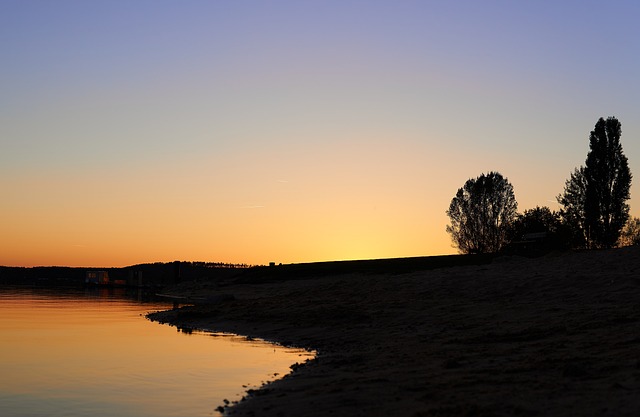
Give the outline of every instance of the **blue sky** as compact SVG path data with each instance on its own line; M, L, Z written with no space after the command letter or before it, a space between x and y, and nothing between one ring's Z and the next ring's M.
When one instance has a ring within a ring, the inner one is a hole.
M449 201L466 179L497 169L513 183L521 210L552 203L572 170L586 159L589 132L599 117L617 116L623 125L622 143L633 173L639 165L640 108L638 3L629 1L454 2L434 1L90 1L20 1L0 1L0 52L3 57L0 82L0 190L9 202L0 211L8 240L19 241L0 263L118 264L179 258L263 263L272 260L292 262L361 257L412 256L454 252L444 230ZM94 246L83 237L97 234L114 243ZM118 250L123 233L133 244Z

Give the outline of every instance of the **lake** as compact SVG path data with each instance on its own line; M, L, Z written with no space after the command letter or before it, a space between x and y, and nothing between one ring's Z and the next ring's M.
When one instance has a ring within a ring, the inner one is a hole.
M292 364L306 360L311 354L307 352L234 336L201 332L183 333L170 326L151 322L145 318L145 313L171 308L171 304L159 302L146 302L129 295L123 289L51 290L16 288L0 289L0 415L19 417L33 416L64 417L96 416L109 417L219 416L215 409L225 401L239 401L246 390L288 373Z

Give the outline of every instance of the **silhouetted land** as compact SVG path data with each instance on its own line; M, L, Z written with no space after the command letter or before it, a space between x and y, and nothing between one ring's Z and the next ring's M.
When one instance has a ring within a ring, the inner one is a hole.
M106 271L111 281L130 281L133 274L140 274L145 285L160 287L170 286L183 282L197 282L220 283L232 279L237 282L265 282L305 278L311 276L321 276L350 273L405 273L410 271L431 269L449 266L490 263L493 255L447 255L442 256L323 262L262 266L253 266L197 262L179 262L143 264L117 268L84 267L80 268L68 267L0 267L0 284L25 285L75 286L84 284L87 271Z
M202 262L172 262L170 263L160 263L142 264L118 268L85 267L81 268L63 267L0 267L0 284L9 285L65 286L80 286L85 284L86 272L91 271L106 271L111 282L122 281L132 286L141 285L151 287L163 287L176 284L182 281L197 281L201 280L210 281L224 280L246 270L245 266L226 264L209 264Z
M332 275L357 273L364 274L378 274L383 273L400 274L414 271L427 270L445 267L487 264L495 257L489 253L481 255L451 255L420 257L396 258L364 260L335 261L265 266L260 266L247 269L236 277L235 283L261 283L300 279Z
M291 265L254 268L223 280L184 282L173 290L174 294L208 299L212 302L154 314L150 318L183 327L232 332L319 350L319 358L295 368L294 373L251 394L251 398L227 410L231 415L248 416L556 416L640 416L640 246L621 249L550 254L532 259L516 256L489 258L446 257Z

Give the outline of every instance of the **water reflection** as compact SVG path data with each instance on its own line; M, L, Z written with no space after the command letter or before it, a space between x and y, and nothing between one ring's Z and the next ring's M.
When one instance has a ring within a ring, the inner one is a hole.
M239 400L244 386L254 387L278 374L286 374L292 363L301 361L300 356L306 353L254 341L248 342L240 338L198 332L183 334L172 327L150 322L143 317L147 312L169 308L171 304L145 301L144 294L123 294L124 289L57 292L28 289L0 289L0 400L4 414L15 416L47 415L54 416L197 416L216 414L213 410L225 400Z

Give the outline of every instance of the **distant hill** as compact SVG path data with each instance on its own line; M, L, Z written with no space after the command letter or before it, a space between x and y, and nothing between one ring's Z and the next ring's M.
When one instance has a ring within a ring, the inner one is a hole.
M19 267L0 267L0 284L23 285L75 286L84 285L87 272L103 271L107 272L110 282L119 282L131 286L151 286L160 287L173 285L181 282L198 281L218 282L231 280L237 283L257 283L356 273L370 274L385 273L403 273L447 267L467 265L478 265L490 263L495 255L451 255L363 260L332 261L281 265L257 266L217 263L193 262L181 262L141 264L119 268L36 267L29 268Z
M72 286L79 286L84 285L87 272L94 271L106 271L111 282L117 281L133 286L162 286L171 285L184 281L207 280L219 280L229 278L245 270L249 266L231 264L196 262L172 262L170 263L160 263L142 264L118 268L57 267L0 267L0 285L7 285Z

